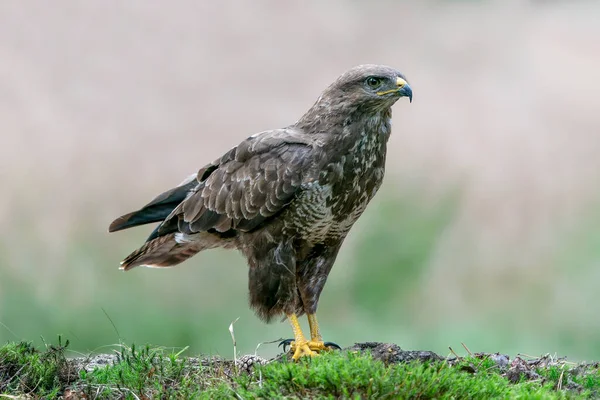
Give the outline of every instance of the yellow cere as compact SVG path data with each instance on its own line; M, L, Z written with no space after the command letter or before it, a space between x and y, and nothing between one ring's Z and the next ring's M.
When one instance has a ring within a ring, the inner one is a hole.
M397 88L395 89L384 91L377 92L377 95L384 95L395 92L403 88L407 83L405 80L399 77L397 79L396 85L397 83Z

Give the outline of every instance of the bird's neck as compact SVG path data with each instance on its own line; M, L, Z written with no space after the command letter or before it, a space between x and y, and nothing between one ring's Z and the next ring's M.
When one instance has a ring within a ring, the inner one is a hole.
M318 101L315 105L308 110L300 120L294 125L308 133L328 133L336 135L340 134L344 135L358 133L357 131L366 129L371 132L378 132L388 137L391 129L391 107L375 109L364 107L350 107L346 104L332 105L322 101Z

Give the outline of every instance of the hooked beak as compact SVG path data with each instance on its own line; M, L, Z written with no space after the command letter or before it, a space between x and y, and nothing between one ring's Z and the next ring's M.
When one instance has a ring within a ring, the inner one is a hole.
M397 77L396 83L397 87L394 89L377 92L378 95L381 96L391 94L398 95L401 97L408 97L411 103L412 101L412 90L406 81L402 77Z
M397 80L396 85L397 83L398 90L397 90L400 95L404 97L408 97L410 102L412 102L412 90L408 83L402 78L398 77Z

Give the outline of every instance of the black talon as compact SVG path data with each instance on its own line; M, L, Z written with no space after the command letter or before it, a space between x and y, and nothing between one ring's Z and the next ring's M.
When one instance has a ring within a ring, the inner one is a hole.
M292 345L290 344L295 340L293 339L287 339L282 341L281 341L278 346L278 347L282 347L283 345L283 352L286 353L287 351L287 347Z
M340 346L337 344L333 342L326 342L325 341L324 346L335 349L340 350L342 350Z

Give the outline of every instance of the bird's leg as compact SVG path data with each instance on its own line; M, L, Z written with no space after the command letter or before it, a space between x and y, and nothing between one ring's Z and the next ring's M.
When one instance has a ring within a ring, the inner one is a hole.
M322 339L317 321L316 314L307 314L307 317L310 329L311 339L309 343L309 347L313 350L325 350L326 348Z
M302 331L296 314L288 314L287 317L290 322L291 323L294 335L294 341L290 343L291 348L294 352L292 357L296 362L300 357L307 356L314 356L318 354L309 347L309 341L305 337Z
M331 342L324 342L322 339L315 314L307 314L310 328L311 337L310 341L306 339L302 331L297 318L296 314L288 314L287 317L292 326L294 334L294 339L287 339L282 341L279 346L283 346L284 352L285 352L288 345L294 353L292 358L296 361L303 356L313 356L318 355L318 352L327 351L334 349L341 350L341 347L335 343Z
M311 339L308 343L309 348L314 351L328 351L333 348L340 349L338 345L332 342L323 342L316 316L316 314L307 314L310 329Z

